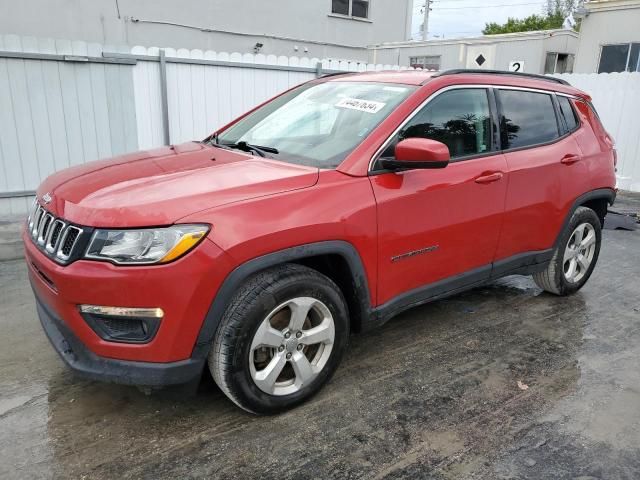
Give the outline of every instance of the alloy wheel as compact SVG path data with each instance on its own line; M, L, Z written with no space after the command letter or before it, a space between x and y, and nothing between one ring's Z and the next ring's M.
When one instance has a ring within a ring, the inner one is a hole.
M249 362L251 377L258 388L266 393L277 396L293 394L310 384L326 365L331 354L335 337L335 328L333 316L327 306L319 300L311 297L298 297L278 305L260 324L253 338L249 354Z
M572 283L578 283L586 274L593 260L596 248L596 233L594 227L589 223L583 223L577 226L570 237L564 252L563 263L563 270L566 280Z

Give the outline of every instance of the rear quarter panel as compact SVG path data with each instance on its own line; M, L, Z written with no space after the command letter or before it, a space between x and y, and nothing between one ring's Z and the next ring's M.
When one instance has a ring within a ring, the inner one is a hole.
M583 159L581 165L580 178L576 178L573 184L569 188L573 187L572 198L576 198L583 193L600 188L615 188L616 182L615 173L614 156L611 144L608 140L609 137L596 115L584 101L573 101L582 125L574 135L582 154Z

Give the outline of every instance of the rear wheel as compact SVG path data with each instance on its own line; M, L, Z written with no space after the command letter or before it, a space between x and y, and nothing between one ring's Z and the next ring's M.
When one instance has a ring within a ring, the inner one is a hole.
M299 404L317 392L336 369L346 348L348 337L348 314L343 296L333 281L316 271L303 266L288 264L265 271L248 280L237 293L227 309L216 334L209 358L210 369L217 384L231 400L244 409L254 413L275 413Z
M549 292L558 295L566 295L576 292L585 284L592 273L598 259L601 243L601 225L600 220L594 211L585 207L579 207L574 213L568 225L561 238L548 267L543 271L533 275L534 280L540 287Z

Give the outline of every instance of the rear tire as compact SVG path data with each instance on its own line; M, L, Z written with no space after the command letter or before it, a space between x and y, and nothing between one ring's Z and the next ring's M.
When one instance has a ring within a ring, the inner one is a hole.
M226 310L216 333L209 357L209 367L215 381L224 393L240 407L252 413L271 414L286 410L310 398L327 382L336 369L347 347L349 330L348 310L341 291L331 279L312 269L297 264L285 264L257 274L245 282L234 296Z
M560 239L548 266L544 271L534 274L533 278L536 284L547 292L562 296L574 293L584 286L591 275L597 262L601 245L601 223L597 214L591 209L584 207L578 207L574 213Z

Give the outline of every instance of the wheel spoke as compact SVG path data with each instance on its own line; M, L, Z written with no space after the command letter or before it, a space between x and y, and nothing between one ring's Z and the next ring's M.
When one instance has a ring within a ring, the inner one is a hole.
M335 334L333 322L329 320L324 320L321 324L308 330L303 330L300 342L308 345L312 345L320 343L328 344L333 342Z
M587 234L582 240L580 243L580 247L582 248L586 248L594 244L595 244L596 240L595 232L593 230L589 230Z
M574 233L574 245L577 246L581 243L584 233L584 229L586 228L586 224L582 225L577 228L576 229Z
M590 263L587 257L581 254L579 254L576 258L577 262L580 266L581 268L581 272L586 272L589 267L589 263Z
M566 273L565 274L567 279L572 280L576 274L576 270L577 262L575 258L571 258L569 261L569 267Z
M316 301L312 298L304 297L293 300L289 305L291 312L291 318L289 324L289 329L295 331L301 330L311 308Z
M267 318L259 327L254 337L251 348L253 350L261 346L277 347L284 342L284 335L279 331L272 327Z
M300 388L308 384L311 379L315 376L315 374L311 365L305 354L302 352L298 351L293 354L291 360L292 366L296 375L295 384Z
M280 353L276 353L267 366L262 370L256 372L254 379L257 386L262 390L266 392L273 393L276 380L282 371L286 363L285 355Z

